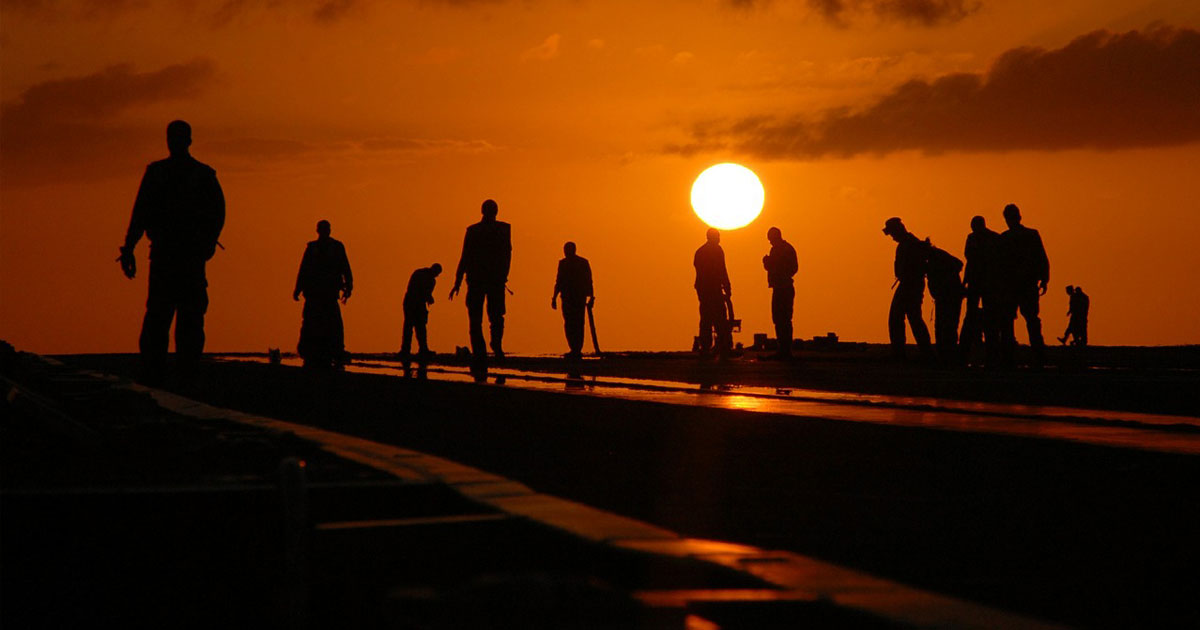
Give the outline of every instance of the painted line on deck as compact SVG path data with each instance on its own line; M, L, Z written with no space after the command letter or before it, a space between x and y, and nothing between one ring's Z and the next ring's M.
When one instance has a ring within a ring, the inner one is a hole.
M521 483L436 456L321 429L212 406L168 392L138 385L93 372L127 389L148 394L164 409L198 419L230 421L289 434L311 441L331 453L380 470L407 481L443 483L470 498L508 514L546 525L583 539L631 551L705 561L746 573L776 586L777 590L755 590L750 599L788 601L823 601L912 627L974 629L1001 628L1040 630L1062 627L1020 615L930 592L790 552L765 550L740 544L683 537L670 530L570 500L536 492ZM717 589L697 591L648 591L635 594L647 604L685 607L689 601L727 601L740 592Z

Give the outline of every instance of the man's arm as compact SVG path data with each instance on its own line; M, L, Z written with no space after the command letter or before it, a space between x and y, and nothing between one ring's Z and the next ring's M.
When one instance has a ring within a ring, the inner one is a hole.
M586 303L588 307L591 307L595 301L593 281L592 271L589 262L585 260L584 263L585 289L585 294L588 299Z
M789 277L794 276L798 271L798 257L795 248L788 243L787 254L787 262L788 268L787 268Z
M557 297L561 292L563 273L564 260L560 260L557 267L556 278L553 290L551 302L551 309L557 309Z
M293 299L298 301L303 292L303 288L306 283L306 272L309 267L310 259L310 248L306 247L297 275L296 282L293 293Z
M1049 280L1049 264L1048 257L1039 233L1035 232L1039 268L1040 294L1044 295L1047 291Z
M210 202L213 209L213 221L208 256L210 259L214 253L226 219L226 204L222 189L217 178L215 170L211 172L211 182L210 191L211 197Z
M466 265L470 242L470 237L471 233L468 228L464 236L462 249L459 262L456 269L454 285L450 291L448 299L452 300L459 291L466 269Z
M512 254L511 224L504 224L504 247L502 259L502 277L507 280L510 270Z
M154 200L153 182L150 167L147 167L140 185L131 214L123 244L120 248L120 254L118 261L121 265L123 273L129 278L134 278L136 274L136 259L134 255L134 249L146 230L146 220Z
M342 269L343 283L343 302L349 299L353 290L353 275L344 244L339 243Z
M720 280L722 288L727 296L731 296L732 293L730 280L727 271L723 249L722 250L718 250L720 267L720 273L721 275Z

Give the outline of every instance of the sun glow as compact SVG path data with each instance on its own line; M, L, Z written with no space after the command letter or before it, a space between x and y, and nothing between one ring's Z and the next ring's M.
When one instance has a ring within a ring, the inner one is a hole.
M734 229L744 227L756 219L762 210L765 195L763 186L754 172L743 166L732 163L721 163L708 168L697 177L691 190L691 203L696 214L709 226L720 229Z

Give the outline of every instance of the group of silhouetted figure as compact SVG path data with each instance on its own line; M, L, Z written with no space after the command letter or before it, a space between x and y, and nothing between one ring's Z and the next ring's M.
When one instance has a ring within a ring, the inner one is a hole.
M1018 207L1009 203L1002 214L1009 228L1001 234L988 229L983 216L973 218L964 251L967 263L909 232L899 218L887 219L883 231L897 242L894 268L896 280L888 321L894 356L904 358L906 318L923 358L958 364L967 362L974 347L984 344L986 366L1014 366L1015 320L1019 313L1026 322L1034 365L1042 365L1045 357L1038 303L1049 283L1049 261L1039 233L1022 225ZM165 372L170 328L173 318L179 370L185 375L193 369L204 348L204 316L208 307L206 263L215 254L225 219L225 200L214 170L190 156L191 126L177 119L167 126L168 158L149 164L142 179L118 261L127 278L136 276L135 246L144 234L150 240L150 268L146 309L139 342L145 380L161 380ZM481 220L467 228L449 300L458 294L465 278L472 370L486 370L488 345L496 362L504 360L503 340L506 293L512 253L511 225L497 219L498 204L490 199L483 202ZM317 225L318 238L306 244L292 297L304 300L298 352L307 366L332 367L345 361L344 329L340 308L353 293L353 277L345 246L331 236L331 224L323 219ZM732 328L741 324L733 314L732 293L719 231L711 228L693 260L700 324L695 346L702 358L729 358L733 351ZM566 242L558 267L550 308L561 309L570 360L582 357L585 312L589 317L595 301L591 265L577 254L575 242ZM766 232L771 251L762 259L771 293L771 309L777 343L777 351L759 359L787 360L793 358L794 277L799 269L796 252L776 226ZM441 265L436 263L412 272L403 300L404 320L400 356L407 366L412 358L423 364L432 356L426 339L429 311ZM1060 342L1086 346L1089 299L1081 288L1068 286L1070 323ZM926 280L934 302L936 353L921 314ZM485 343L482 324L486 311L490 335ZM591 328L594 349L599 353L593 321ZM416 337L419 352L412 354L412 336ZM964 298L967 312L958 328Z
M984 345L984 365L991 367L1010 367L1016 364L1015 324L1018 314L1024 319L1032 354L1031 364L1037 368L1045 364L1045 346L1039 314L1039 301L1049 285L1049 260L1039 232L1023 225L1020 210L1014 203L1003 208L1003 217L1008 229L1000 234L988 228L984 216L974 216L964 249L965 264L955 256L908 231L899 217L886 220L883 232L897 242L894 266L896 284L889 314L889 335L894 357L904 359L906 339L904 326L907 319L922 357L948 364L969 363L975 348ZM1061 343L1073 336L1073 345L1086 345L1089 299L1081 288L1068 286L1070 323ZM926 280L934 305L934 327L935 353L921 312ZM964 298L967 308L959 331L959 321Z

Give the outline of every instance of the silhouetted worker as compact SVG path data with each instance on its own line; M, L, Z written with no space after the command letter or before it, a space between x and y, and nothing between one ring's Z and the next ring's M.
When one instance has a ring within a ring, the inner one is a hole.
M898 286L895 290L889 312L888 327L893 356L902 360L905 356L906 335L904 322L906 318L923 357L928 358L931 352L930 334L922 318L922 305L925 287L925 277L928 246L907 230L899 217L891 217L885 223L883 232L897 242L894 265L894 272Z
M934 336L939 358L943 364L957 364L961 358L958 348L958 328L963 298L965 292L959 274L963 267L962 261L948 252L935 246L927 239L928 252L927 275L930 295L933 299L935 315Z
M696 275L694 286L698 296L700 316L699 332L701 357L711 357L714 330L716 335L717 353L723 358L728 358L732 349L732 338L725 301L731 296L731 287L727 271L723 249L719 246L720 234L716 228L709 228L706 233L707 242L696 251L694 257L694 264Z
M584 320L587 308L594 303L592 274L589 262L576 254L576 246L574 242L566 242L563 247L564 257L559 261L554 289L551 302L552 309L557 308L556 299L561 293L562 297L562 314L564 321L564 329L569 349L565 357L576 359L581 357L584 340Z
M792 322L795 291L792 277L798 272L798 262L796 252L793 246L783 239L779 228L771 227L766 234L771 246L770 252L763 257L763 265L767 273L768 286L772 289L771 309L778 347L775 353L763 358L772 359L790 359L792 355L793 326Z
M998 314L999 308L999 278L997 278L999 234L987 228L984 216L975 216L971 221L972 233L967 236L964 251L966 262L963 281L966 291L966 313L963 319L960 342L964 359L968 359L972 348L978 345L982 337L986 342L985 363L990 366L995 366L999 342Z
M175 319L176 352L181 372L189 375L204 350L204 317L208 305L206 263L214 254L225 219L225 200L214 170L190 156L191 128L185 121L175 120L168 124L166 132L170 157L149 164L142 179L118 261L126 277L133 279L136 274L135 247L144 232L150 241L150 267L146 308L139 341L144 381L161 382L165 369L171 323Z
M401 349L400 350L401 359L407 362L411 354L411 344L414 333L418 344L419 360L426 361L431 353L428 348L427 339L428 306L434 303L433 294L437 279L443 268L438 262L429 267L416 269L410 276L403 302L404 317Z
M353 277L344 245L339 241L330 237L331 225L327 220L320 220L317 225L318 238L307 244L300 266L292 299L299 300L302 293L305 298L298 352L308 367L329 367L344 360L344 328L338 301L340 296L343 303L350 298L353 288Z
M499 205L489 198L481 206L482 220L468 227L465 234L461 256L456 271L455 283L449 294L451 301L459 291L465 274L468 286L466 298L472 353L477 365L487 360L482 329L482 321L485 303L490 327L490 345L495 356L499 361L504 359L502 344L504 324L506 285L511 263L511 226L507 223L496 220Z
M1049 279L1049 261L1041 238L1038 232L1022 225L1019 208L1014 204L1008 204L1002 213L1009 228L999 238L1000 265L999 270L1004 311L1000 321L1001 337L1001 348L1005 365L1013 365L1016 342L1014 329L1017 312L1025 319L1029 340L1034 356L1034 365L1040 368L1044 363L1044 343L1039 315L1039 296L1045 294Z
M1070 317L1068 326L1063 336L1058 339L1063 344L1067 344L1072 337L1071 345L1082 346L1087 346L1087 326L1088 312L1090 308L1090 299L1083 291L1081 287L1075 287L1068 285L1065 290L1069 296L1069 308L1066 314Z

